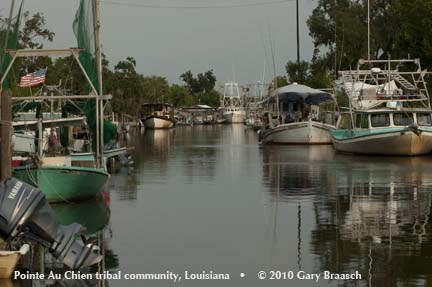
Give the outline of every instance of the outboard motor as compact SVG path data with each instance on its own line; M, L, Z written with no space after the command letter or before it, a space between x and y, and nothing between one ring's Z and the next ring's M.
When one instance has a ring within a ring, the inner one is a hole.
M82 227L78 224L72 224L68 226L60 225L53 211L47 202L42 192L38 189L14 178L12 178L6 181L0 182L0 236L7 241L22 237L25 241L34 241L40 243L49 248L50 253L72 269L77 269L98 263L103 258L98 253L99 248L91 243L86 243L86 239L83 236L79 237Z

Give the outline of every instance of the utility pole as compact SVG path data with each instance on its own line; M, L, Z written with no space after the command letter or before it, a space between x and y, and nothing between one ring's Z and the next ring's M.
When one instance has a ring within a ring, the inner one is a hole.
M367 23L368 21L368 60L370 60L370 0L368 0L367 3L367 11L368 9L367 13L368 17Z
M300 61L300 39L299 22L299 0L296 0L296 20L297 38L297 63L301 62Z

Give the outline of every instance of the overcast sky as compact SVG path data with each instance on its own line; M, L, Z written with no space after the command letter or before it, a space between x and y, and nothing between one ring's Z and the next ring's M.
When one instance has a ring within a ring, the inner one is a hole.
M284 67L287 61L296 59L295 6L295 0L274 4L275 0L112 0L110 3L101 1L102 40L104 52L112 65L130 55L137 60L137 70L146 75L158 75L166 77L170 82L180 83L179 75L190 69L194 74L213 69L219 82L226 82L235 80L241 84L254 83L261 79L266 62L266 81L273 75L270 45L270 36L275 44L275 61L277 74L285 74ZM47 27L56 33L54 42L45 46L51 48L60 48L77 46L71 27L75 12L79 4L79 0L25 0L25 9L31 12L43 12L47 19ZM309 36L306 21L316 4L317 0L300 0L301 58L310 60L313 50L312 40ZM130 5L131 3L140 5L185 6L218 6L257 3L268 3L268 5L237 8L197 9L162 9ZM5 15L10 4L10 0L1 0L0 4L1 14ZM111 2L126 4L127 5L115 5Z

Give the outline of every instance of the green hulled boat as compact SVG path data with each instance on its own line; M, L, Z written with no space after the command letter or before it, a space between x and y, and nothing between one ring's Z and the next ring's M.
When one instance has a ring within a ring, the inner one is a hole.
M43 166L39 167L33 166L20 166L13 169L13 176L21 180L37 187L44 193L49 202L65 202L85 200L96 196L108 180L109 175L104 169L100 169L72 166Z
M338 84L348 98L349 111L340 115L336 128L330 132L335 149L344 152L363 154L382 155L412 156L432 153L432 109L426 83L424 78L425 74L418 59L389 60L359 60L357 70L340 71L341 78Z

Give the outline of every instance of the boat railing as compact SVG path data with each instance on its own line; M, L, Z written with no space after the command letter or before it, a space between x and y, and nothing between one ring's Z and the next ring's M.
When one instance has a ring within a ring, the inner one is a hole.
M424 77L427 72L425 71L407 72L400 72L396 70L390 70L384 71L371 69L369 70L360 70L340 71L339 73L343 88L351 100L373 100L379 102L401 101L420 102L429 102L429 94ZM375 86L375 95L370 95L371 91L367 90L373 90L371 86ZM369 96L363 99L363 93ZM358 83L364 85L359 87Z

